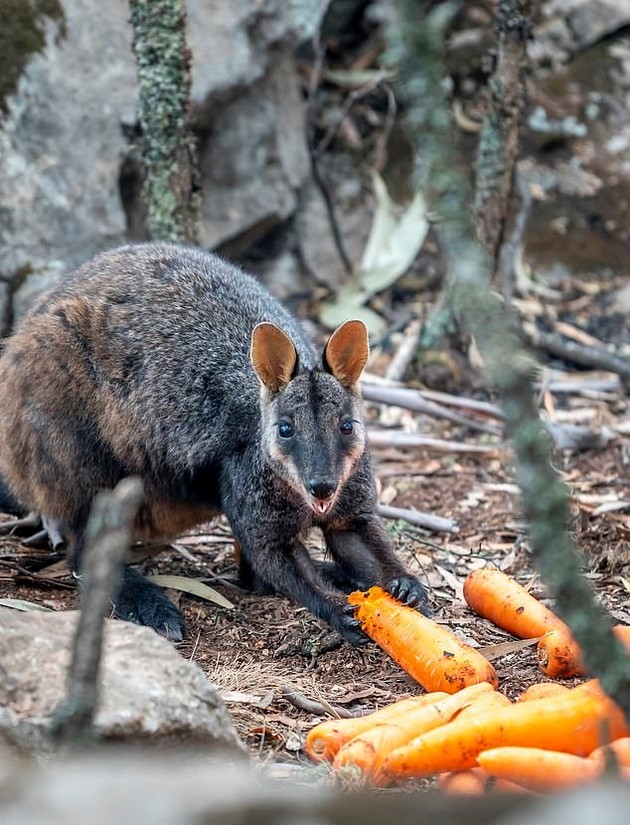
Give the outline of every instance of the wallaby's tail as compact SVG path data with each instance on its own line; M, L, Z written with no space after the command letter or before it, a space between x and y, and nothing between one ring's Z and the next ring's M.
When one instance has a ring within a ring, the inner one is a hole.
M0 512L15 515L22 515L23 510L10 492L3 478L0 475Z

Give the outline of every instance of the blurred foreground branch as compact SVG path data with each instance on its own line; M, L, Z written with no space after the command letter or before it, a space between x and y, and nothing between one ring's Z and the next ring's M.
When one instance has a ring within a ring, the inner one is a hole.
M100 493L94 500L86 532L86 544L81 579L81 608L74 639L71 664L69 668L67 698L54 714L53 733L61 743L74 746L87 744L95 738L93 724L98 698L98 682L105 616L111 612L112 603L118 584L118 573L131 540L132 526L141 500L143 489L139 479L131 478L122 480L113 491Z
M558 480L552 466L550 444L537 413L532 382L532 365L512 333L509 315L491 287L492 263L484 248L477 242L471 207L472 200L466 164L451 139L449 110L445 102L443 56L445 31L458 6L455 2L435 3L430 0L396 0L398 16L391 30L390 43L399 67L400 93L406 105L410 132L416 146L418 163L417 180L429 202L430 208L440 214L440 241L449 266L448 300L456 317L474 338L483 357L490 380L501 396L507 431L512 439L515 455L517 480L521 489L525 516L528 522L533 558L557 603L558 613L567 621L581 647L586 668L600 679L605 690L630 714L630 659L610 631L611 621L605 610L595 601L586 579L581 575L579 558L570 539L567 490ZM500 0L516 10L519 0Z

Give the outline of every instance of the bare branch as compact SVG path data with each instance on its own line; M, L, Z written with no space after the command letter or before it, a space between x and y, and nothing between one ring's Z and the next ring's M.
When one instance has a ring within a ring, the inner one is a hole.
M93 721L98 700L98 681L105 616L111 612L112 600L117 587L120 568L131 539L132 524L139 506L143 490L141 480L131 478L122 480L113 491L101 493L95 498L86 531L86 542L81 580L81 610L74 639L72 657L68 675L68 696L55 712L52 724L53 735L62 743L68 745L84 745L94 739Z

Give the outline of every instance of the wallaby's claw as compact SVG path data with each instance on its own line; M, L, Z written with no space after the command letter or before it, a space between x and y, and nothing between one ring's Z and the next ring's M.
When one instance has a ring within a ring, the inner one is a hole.
M349 603L344 605L342 609L344 613L345 614L353 617L355 613L356 609L356 606L352 604Z
M347 615L345 608L339 618L338 622L334 622L334 627L345 640L356 646L366 645L370 640L361 629L361 622L352 616Z
M431 611L428 601L427 593L424 588L416 578L412 576L402 576L388 582L385 588L389 593L404 604L411 607L415 607L426 616L430 617Z

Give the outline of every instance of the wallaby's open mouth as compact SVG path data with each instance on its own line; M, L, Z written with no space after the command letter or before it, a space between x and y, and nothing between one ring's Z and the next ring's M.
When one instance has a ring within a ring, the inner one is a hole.
M313 509L317 514L324 515L331 509L334 502L334 496L331 496L325 499L315 498L311 498L311 505Z

